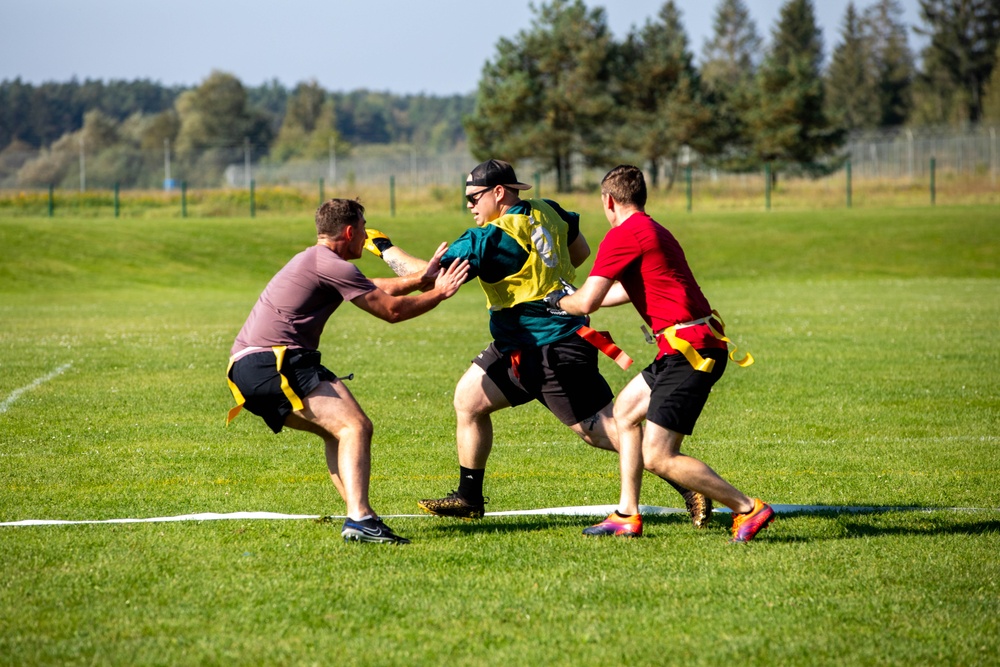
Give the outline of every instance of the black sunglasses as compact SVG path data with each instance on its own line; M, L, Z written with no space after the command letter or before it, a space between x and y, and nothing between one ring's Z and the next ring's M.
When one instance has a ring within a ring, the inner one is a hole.
M465 197L466 199L471 205L476 206L478 202L482 195L494 188L488 187L477 192L466 194Z

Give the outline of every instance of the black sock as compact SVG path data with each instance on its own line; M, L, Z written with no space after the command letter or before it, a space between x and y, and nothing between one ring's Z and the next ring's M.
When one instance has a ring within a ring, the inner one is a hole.
M689 492L690 490L680 485L665 477L660 477L673 487L677 492L683 496L684 494Z
M481 501L483 498L483 485L485 473L485 469L471 469L460 466L460 478L458 492L465 500L474 503Z
M616 515L621 518L627 518L631 516L631 515L624 514L620 511L616 509L615 512Z

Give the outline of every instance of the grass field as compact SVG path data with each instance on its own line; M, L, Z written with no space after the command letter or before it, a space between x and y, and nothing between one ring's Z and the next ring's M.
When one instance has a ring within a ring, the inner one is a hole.
M390 526L414 541L407 547L344 544L339 523L293 520L0 527L0 665L193 665L403 664L440 665L1000 664L1000 348L991 337L1000 321L1000 214L994 205L863 210L682 213L650 209L678 235L707 296L726 319L731 337L758 360L751 369L730 368L685 447L747 492L774 503L882 508L858 513L786 513L749 545L728 545L728 515L717 514L709 530L696 533L682 515L651 516L639 541L591 540L579 535L588 517L518 516L463 522L421 517L390 518ZM231 401L222 376L231 342L265 282L293 253L314 241L310 213L282 219L0 219L0 522L34 519L94 520L210 512L265 511L310 515L342 514L343 506L329 482L318 440L292 431L276 436L249 414L223 427ZM488 341L483 295L473 284L424 318L390 327L347 305L333 317L323 339L324 362L339 374L356 373L350 386L375 422L372 503L384 515L414 515L416 499L446 493L457 484L451 390L470 360ZM615 503L618 483L615 457L586 447L541 408L532 405L500 413L487 477L488 511ZM469 226L468 216L372 213L369 222L420 255ZM598 312L593 320L642 363L652 357L630 307ZM642 503L678 507L680 499L660 481L646 477ZM584 227L594 249L607 224L589 202ZM601 362L616 391L634 374ZM385 267L367 256L359 262L368 275L387 275Z

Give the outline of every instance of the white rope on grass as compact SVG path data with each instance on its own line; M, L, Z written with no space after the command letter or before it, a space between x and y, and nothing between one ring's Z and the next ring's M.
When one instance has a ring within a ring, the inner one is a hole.
M149 518L122 518L99 520L58 520L32 519L0 523L0 527L60 525L147 523L228 520L343 520L345 516L306 515L244 511L228 513L201 513ZM846 506L773 504L772 507L777 514L858 513L875 513L905 511L930 513L938 511L971 512L995 511L1000 512L1000 508L888 506ZM589 506L561 507L491 512L486 512L485 517L536 516L605 516L615 511L617 505L593 505ZM686 509L680 508L640 505L640 514L647 515L686 514ZM385 515L385 519L410 518L429 518L432 514L409 514ZM714 509L718 513L730 513L729 508Z
M22 394L36 388L42 384L51 380L63 373L72 366L72 362L70 362L58 367L49 373L34 380L26 386L16 389L5 399L0 404L0 414L6 413L11 405L19 399Z

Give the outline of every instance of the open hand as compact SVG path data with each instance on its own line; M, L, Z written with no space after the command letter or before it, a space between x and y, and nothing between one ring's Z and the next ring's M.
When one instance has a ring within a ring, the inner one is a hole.
M439 272L435 281L435 289L439 290L443 293L445 298L449 298L455 294L468 278L469 270L469 260L454 261L449 267Z

